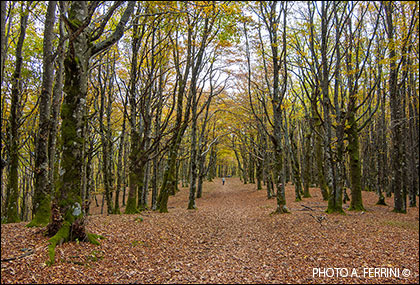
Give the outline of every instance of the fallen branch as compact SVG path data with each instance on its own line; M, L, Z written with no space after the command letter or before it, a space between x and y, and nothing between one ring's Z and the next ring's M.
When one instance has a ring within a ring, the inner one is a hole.
M34 253L34 250L32 249L27 249L24 251L26 251L25 253L21 255L16 257L12 257L3 259L1 259L1 262L6 262L14 260L28 256Z
M301 206L305 208L303 209L301 209L301 211L308 210L315 211L315 210L308 206L302 204Z
M325 216L315 216L309 213L308 214L314 218L319 224L320 222L321 227L322 225L322 221L327 219L326 218Z

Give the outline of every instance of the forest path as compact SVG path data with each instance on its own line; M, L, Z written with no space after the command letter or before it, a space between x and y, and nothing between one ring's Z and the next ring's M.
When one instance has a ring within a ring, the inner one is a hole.
M24 248L34 248L33 254L7 262L2 262L1 283L344 283L419 283L419 233L418 208L410 209L407 215L392 213L392 198L387 198L388 206L376 206L376 193L363 192L364 202L367 211L363 213L346 211L347 215L325 215L326 202L322 200L319 188L310 188L313 198L307 198L300 202L294 202L294 186L286 186L286 198L291 214L279 215L270 215L276 208L276 199L266 200L266 190L256 190L256 184L243 185L237 178L227 178L224 186L220 178L204 184L203 197L197 200L197 210L187 210L188 198L188 188L184 188L169 200L169 214L147 211L134 215L93 215L89 217L87 226L90 232L103 235L106 239L98 246L82 242L65 243L57 248L56 263L50 267L46 266L48 241L38 229L26 228L24 223L2 225L1 248L1 259L21 255ZM389 268L410 269L410 276L398 278L393 277L373 278L363 275L363 268ZM339 268L356 269L360 277L333 278L313 276L313 268ZM320 224L316 217L325 217ZM301 205L309 206L313 211L309 210Z

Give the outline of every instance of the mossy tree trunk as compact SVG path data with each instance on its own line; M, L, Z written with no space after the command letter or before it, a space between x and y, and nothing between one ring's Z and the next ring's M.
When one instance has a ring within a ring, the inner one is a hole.
M50 130L50 105L53 82L54 71L52 50L53 48L53 31L55 19L55 13L57 1L49 1L47 11L44 31L43 54L43 73L39 107L39 124L35 154L35 170L34 174L35 178L33 205L33 210L34 218L27 226L44 226L48 224L50 216L50 211L49 174L48 141Z
M169 185L171 182L176 180L175 175L176 164L177 150L176 144L173 144L170 149L169 152L168 165L167 165L164 173L163 180L160 193L159 194L157 202L157 206L159 210L159 212L164 213L168 212L167 204L168 202L170 192Z
M56 187L56 181L58 177L59 161L61 160L57 158L57 135L59 130L58 128L59 124L60 110L63 93L63 85L64 65L65 53L64 53L66 41L62 40L65 37L64 24L62 19L60 19L59 30L59 34L60 40L59 45L57 49L64 52L59 53L57 57L56 64L55 80L53 88L53 92L51 110L50 125L50 129L48 143L49 174L48 182L49 182L48 188L49 188L48 192L53 196L55 195ZM64 12L66 3L62 2L57 3L61 6L60 10Z
M0 47L1 51L0 66L0 86L3 86L4 68L4 64L6 57L6 44L8 40L6 40L6 12L7 1L0 1L1 8L0 21ZM3 190L3 170L6 165L6 161L0 156L0 193L4 193ZM4 141L3 124L3 111L0 119L0 126L1 130L0 135L0 141L3 142ZM3 110L5 105L3 95L0 101L0 109ZM0 145L0 154L3 154L3 150L4 144L2 143ZM3 211L1 211L1 215L3 216Z
M10 128L9 147L10 167L6 193L6 222L10 223L19 222L18 209L19 190L18 183L19 151L19 122L21 115L21 107L20 105L22 84L21 77L23 59L22 55L23 45L25 38L29 12L29 7L32 3L26 3L26 7L24 10L24 3L22 3L20 23L20 32L15 52L15 68L12 77L11 104L9 122Z
M209 159L208 168L207 180L211 183L216 176L216 171L217 153L217 144L216 144L212 146L210 150L210 155Z
M130 67L130 80L128 94L128 100L130 108L129 124L130 124L130 144L129 164L128 185L129 187L126 205L125 214L132 214L137 213L137 202L136 198L137 196L138 178L139 174L137 171L137 159L136 161L140 140L140 134L138 134L137 119L137 110L136 87L138 79L138 55L141 43L143 33L140 34L139 18L137 16L133 22L132 42L131 43L132 51Z
M124 32L124 28L130 17L136 3L130 1L114 31L109 37L98 43L92 43L101 36L103 29L96 30L94 35L88 26L99 3L89 3L85 1L75 1L71 3L66 23L70 38L66 57L64 62L65 78L63 89L65 93L61 111L62 124L61 129L62 155L62 169L59 184L59 193L57 199L58 208L62 219L53 219L48 226L51 237L49 241L50 264L54 262L56 245L61 242L78 239L97 243L96 239L98 236L87 233L85 229L81 195L83 174L82 170L83 158L83 129L85 125L86 101L88 82L88 76L89 58L109 47L121 38ZM104 28L109 18L102 23ZM122 3L116 3L117 7Z
M401 99L400 92L397 87L398 73L396 62L396 55L394 35L394 26L392 12L393 14L395 4L391 2L387 2L383 4L385 9L386 21L388 32L388 39L390 48L389 55L390 60L389 87L390 99L391 121L391 129L392 145L391 149L392 163L391 186L394 191L394 211L398 213L405 213L407 209L404 209L402 186L402 153L401 144L402 146L401 137L402 139L401 124L402 115L401 112Z
M348 147L347 147L349 155L350 167L351 198L350 206L349 210L364 211L363 203L362 198L361 175L361 167L359 155L359 141L358 137L357 124L355 120L354 114L349 114L349 121L350 129L347 130L348 138Z

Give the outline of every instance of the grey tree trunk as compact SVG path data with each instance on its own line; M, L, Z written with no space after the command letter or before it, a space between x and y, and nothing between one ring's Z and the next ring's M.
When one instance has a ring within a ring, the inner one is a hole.
M197 99L197 95L196 86L192 86L192 92L194 92L192 100L192 109L191 113L192 117L191 136L190 162L190 181L189 196L189 200L187 209L196 209L195 198L196 194L198 170L197 165L197 106L198 104Z
M123 178L123 158L125 146L126 118L126 113L124 109L123 115L123 119L122 128L120 136L119 149L118 148L117 175L117 182L115 200L115 206L114 211L116 214L120 214L119 198L122 185L125 189L125 186Z
M60 19L59 29L60 39L58 50L61 50L57 57L55 77L55 81L53 89L51 112L50 123L50 130L48 142L49 174L49 192L52 196L56 195L55 191L56 187L56 179L58 175L59 161L56 156L57 156L57 141L58 127L62 97L64 62L65 53L64 52L65 47L64 34L64 25L62 20ZM62 6L61 10L64 11L65 10L63 2L58 3Z
M51 212L50 208L49 177L48 139L50 132L50 106L54 73L53 42L54 34L55 12L58 1L49 1L45 20L43 50L43 73L39 107L39 121L37 139L37 143L35 151L35 182L32 213L34 214L34 218L28 226L44 226L48 224Z
M0 1L1 8L0 19L0 28L1 32L0 43L1 50L0 67L0 86L2 86L4 73L4 66L6 55L6 11L8 1ZM3 170L6 165L6 161L3 158L3 143L2 143L0 147L0 153L1 157L0 164L0 192L3 196ZM3 112L1 112L0 125L0 141L3 142L3 117ZM0 99L0 109L3 110L4 108L4 99Z
M113 184L112 161L112 141L113 141L110 122L112 109L112 95L113 74L112 76L113 70L111 70L108 64L104 75L100 64L98 71L98 86L100 98L100 106L99 119L102 150L102 167L104 188L107 205L107 214L114 214L114 209L112 199ZM104 117L106 114L106 125Z
M27 2L25 11L22 2L20 25L20 32L15 53L15 68L12 77L11 104L10 115L9 119L10 129L9 145L10 149L9 153L10 161L10 168L6 193L6 222L10 223L19 221L18 210L18 198L19 194L18 179L19 155L19 135L18 131L19 127L19 121L21 117L21 108L20 104L22 84L21 76L23 60L22 53L26 32L27 24L29 13L29 6L32 4Z
M401 96L397 87L398 73L395 59L396 53L394 39L394 30L393 15L394 7L392 2L383 3L384 7L388 34L388 39L390 46L389 54L390 62L389 87L390 99L391 121L391 129L392 145L391 149L392 163L391 186L394 191L394 211L400 213L405 213L402 189L402 144L401 137L402 139L401 124L402 117L401 110Z

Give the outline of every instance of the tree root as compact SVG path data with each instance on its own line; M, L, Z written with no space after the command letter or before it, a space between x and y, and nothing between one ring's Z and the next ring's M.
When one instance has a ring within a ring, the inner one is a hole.
M47 265L51 265L54 264L55 260L55 249L57 245L61 245L61 244L70 240L70 232L71 226L69 222L64 222L62 226L58 232L52 237L49 240L50 243L48 247L49 255L50 258L48 262L47 260ZM95 245L100 245L98 239L106 239L102 236L97 234L90 233L86 233L86 235L84 241L87 241Z
M284 205L280 207L276 207L278 208L269 215L278 214L283 214L290 213L290 212L285 205Z

